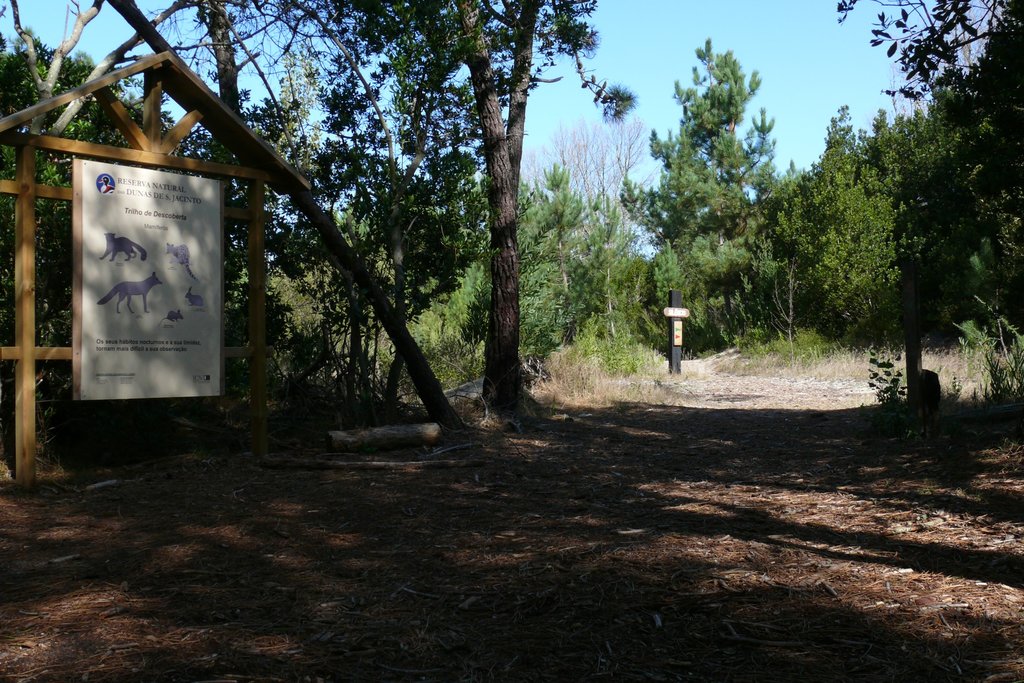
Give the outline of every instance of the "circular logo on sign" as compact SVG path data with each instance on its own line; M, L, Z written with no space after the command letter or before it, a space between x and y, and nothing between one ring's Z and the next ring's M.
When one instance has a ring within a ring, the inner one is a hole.
M110 174L102 173L97 177L96 186L100 194L112 194L115 190L115 180Z

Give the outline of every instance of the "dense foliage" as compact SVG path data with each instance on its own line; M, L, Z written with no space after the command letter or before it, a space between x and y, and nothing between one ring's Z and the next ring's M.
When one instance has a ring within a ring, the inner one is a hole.
M904 116L878 115L870 130L854 130L845 107L825 127L825 152L809 169L780 172L773 166L773 121L762 109L753 115L761 77L708 42L696 50L691 85L674 87L680 109L679 130L651 136L649 154L660 170L653 183L631 182L628 163L617 170L615 183L591 182L592 155L560 149L558 163L523 181L513 172L515 205L508 219L517 250L518 353L543 357L564 346L662 349L669 289L679 289L692 313L684 336L687 353L702 353L739 343L795 346L799 338L871 346L899 339L899 263L908 258L919 262L921 306L926 333L958 336L965 329L1022 329L1024 320L1024 228L1023 63L1024 10L1019 1L993 3L973 62L914 71L915 77L928 76L928 99ZM281 82L273 98L250 104L240 95L241 114L311 177L345 236L356 246L447 386L480 376L493 325L494 187L478 110L480 94L464 68L475 44L463 20L474 3L429 2L368 7L334 0L300 4L278 0L272 17L255 9L232 16L237 27L287 40L288 55L273 66ZM399 406L404 370L363 291L335 269L311 228L273 196L266 205L274 227L269 238L276 386L282 397L334 402L344 424L372 423ZM514 48L527 38L491 15L475 30L495 32L494 83L504 90L503 106L526 104L508 96L523 64L533 76L565 56L575 61L595 45L585 21L595 3L583 3L561 16L554 5L532 3L534 51L518 68ZM67 213L60 209L40 215L40 343L66 345L69 337ZM28 106L38 97L16 44L0 43L0 109L4 114ZM81 111L65 135L103 142L111 133L94 104ZM93 66L86 58L67 59L58 91L82 82ZM229 336L243 334L244 299L230 300ZM1 253L11 255L10 198L2 201ZM200 135L188 140L185 151L220 158L216 144ZM67 168L42 160L40 179L66 185ZM0 306L0 344L12 336L12 309ZM586 86L606 106L613 101L604 85L592 80ZM0 295L11 301L11 271L0 268ZM240 260L228 273L229 284L245 284ZM4 150L2 177L13 177L11 152ZM588 131L585 147L599 144ZM48 48L37 44L43 64Z

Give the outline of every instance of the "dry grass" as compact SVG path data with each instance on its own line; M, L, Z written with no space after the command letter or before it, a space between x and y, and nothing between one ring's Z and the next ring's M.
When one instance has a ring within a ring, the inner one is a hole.
M794 363L782 356L771 354L753 357L731 350L710 358L719 372L736 375L749 375L773 377L807 377L824 381L837 380L859 380L868 381L869 363L869 353L865 350L840 350L818 358L797 358ZM983 380L978 362L955 349L926 349L923 353L922 363L924 368L931 369L938 373L946 396L955 399L967 400L973 395L981 395ZM892 350L883 350L878 354L882 357L896 358L897 352Z
M665 391L659 387L660 381L666 377L665 361L652 351L650 358L644 359L642 372L625 377L606 372L595 358L582 358L568 351L558 351L550 357L545 365L549 377L535 385L531 393L542 404L556 410L562 407L608 407L620 402L646 402L665 405L670 392Z
M841 350L816 358L798 358L792 363L789 358L775 354L751 356L731 349L707 358L683 362L681 375L668 375L666 361L656 354L646 365L643 372L625 377L604 372L596 361L561 352L553 355L546 365L551 377L536 385L532 393L540 403L555 410L562 408L603 408L622 403L646 403L656 405L682 405L678 383L703 382L722 375L774 379L810 380L835 383L868 382L869 356L867 350ZM982 394L983 381L977 363L956 349L929 349L923 353L923 366L938 372L947 403L968 402ZM895 351L882 351L880 356L894 358Z
M868 370L868 355L866 351L847 350L837 351L821 357L798 357L794 360L777 354L745 355L733 349L716 355L709 359L719 371L727 374L784 377L811 377L824 380L845 379L866 379Z

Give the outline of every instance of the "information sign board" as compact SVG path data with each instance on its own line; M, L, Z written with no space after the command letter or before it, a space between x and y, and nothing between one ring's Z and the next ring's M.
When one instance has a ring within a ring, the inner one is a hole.
M223 381L223 305L222 190L220 181L168 172L75 159L74 180L75 285L73 362L75 399L121 399L220 395Z

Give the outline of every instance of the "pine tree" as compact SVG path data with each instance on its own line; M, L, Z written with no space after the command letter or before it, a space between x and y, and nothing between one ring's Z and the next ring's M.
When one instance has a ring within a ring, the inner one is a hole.
M685 267L699 271L694 274L706 281L708 291L721 299L727 325L732 326L731 306L740 289L740 276L750 265L750 244L757 228L759 204L774 182L774 141L770 136L774 123L762 109L745 133L741 132L747 109L762 83L756 70L748 79L733 52L715 53L710 39L695 52L700 65L693 69L693 87L683 88L677 81L674 97L683 109L678 133L662 139L656 134L652 137L652 155L664 165L659 185L642 197L644 222L660 245L672 243L680 250Z

